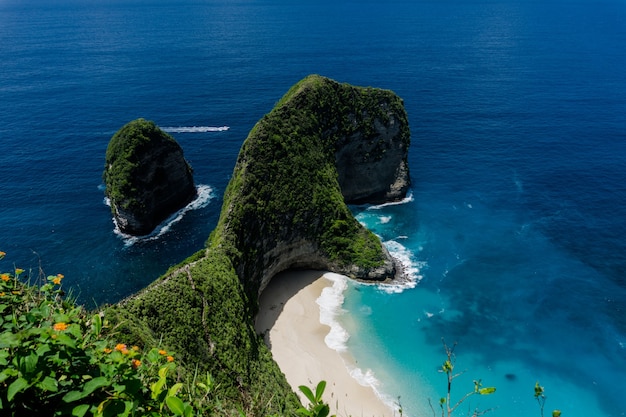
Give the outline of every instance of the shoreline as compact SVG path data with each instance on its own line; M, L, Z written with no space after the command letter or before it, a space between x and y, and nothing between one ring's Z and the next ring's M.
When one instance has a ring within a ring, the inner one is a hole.
M261 295L259 302L259 312L255 321L255 328L258 334L264 334L264 340L270 349L275 360L305 407L308 405L308 401L297 387L304 384L314 391L316 384L323 380L327 383L323 398L330 407L331 415L335 414L339 417L392 417L399 414L379 398L373 387L361 385L350 373L349 368L357 368L354 360L346 353L341 353L327 345L325 340L332 328L320 321L320 306L317 302L325 288L333 287L333 280L325 276L330 272L310 270L284 271L275 276Z

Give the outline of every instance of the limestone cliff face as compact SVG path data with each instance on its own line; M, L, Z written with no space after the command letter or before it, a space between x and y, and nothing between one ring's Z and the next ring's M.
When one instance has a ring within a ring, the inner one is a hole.
M356 132L339 139L335 155L339 181L344 198L347 203L379 203L391 201L403 198L406 194L410 184L409 172L407 158L410 139L406 114L403 108L381 101L378 105L375 112L366 111L364 117L366 125L360 127ZM351 113L347 116L353 124L357 124L357 115Z
M196 194L191 167L184 158L182 149L176 141L151 122L141 119L129 123L123 127L112 137L107 149L105 167L103 177L114 217L119 228L124 233L134 235L144 235L149 233L160 223L172 214L190 202Z
M324 268L359 279L382 280L393 278L396 272L396 265L377 237L360 225L351 214L345 202L374 203L399 199L405 195L409 185L407 156L410 139L407 117L401 99L389 90L349 86L313 74L295 85L280 101L275 108L255 125L241 149L232 179L226 191L222 213L218 226L209 242L209 247L227 247L234 266L246 289L253 293L262 291L274 274L289 268Z

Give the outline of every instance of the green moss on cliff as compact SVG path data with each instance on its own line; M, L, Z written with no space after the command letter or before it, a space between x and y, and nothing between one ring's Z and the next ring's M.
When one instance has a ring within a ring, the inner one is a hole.
M269 414L294 415L299 403L260 337L254 333L253 322L261 280L268 264L272 262L270 254L280 243L306 241L316 248L319 256L338 269L354 266L364 269L376 267L386 259L377 237L357 222L344 202L335 165L335 152L345 138L357 132L367 135L373 117L383 121L390 107L403 105L391 92L366 88L356 88L317 76L309 76L291 88L274 109L257 123L242 146L232 178L225 192L222 212L216 228L208 239L206 251L198 252L135 296L108 309L118 320L128 342L141 345L161 342L181 358L188 372L181 379L191 382L194 374L210 372L219 382L208 415L236 415L240 406L248 416L264 416Z
M255 125L242 147L233 175L225 194L223 209L218 226L208 243L210 248L227 245L236 268L251 293L256 291L267 260L263 256L280 242L304 239L314 243L329 261L340 266L354 265L365 270L382 265L385 259L380 240L354 219L342 196L335 164L335 152L347 139L357 134L374 139L373 120L387 121L389 111L404 114L402 101L390 91L371 88L358 88L312 74L293 86L278 103L275 108ZM404 137L409 138L408 131Z
M106 186L106 195L120 207L126 210L134 208L140 203L136 200L137 186L133 181L136 176L139 165L138 155L151 143L170 142L173 146L178 147L177 142L169 135L163 131L153 122L140 118L125 124L111 139L106 150L105 161L105 168L103 174L103 179Z
M194 261L184 263L156 281L142 292L118 305L109 308L107 314L117 318L120 332L126 336L128 342L142 346L161 344L176 353L180 363L187 368L187 374L180 376L185 382L191 383L195 375L205 375L208 371L213 377L217 386L205 411L209 415L237 415L237 408L241 407L250 416L265 416L269 413L279 413L283 415L294 415L299 403L261 338L255 334L249 301L229 260L221 251L210 251Z

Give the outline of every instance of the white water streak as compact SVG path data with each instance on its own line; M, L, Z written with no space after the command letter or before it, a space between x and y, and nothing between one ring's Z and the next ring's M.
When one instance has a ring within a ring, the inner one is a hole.
M182 126L178 127L166 127L160 128L164 131L168 133L193 133L216 132L220 132L229 130L229 126Z

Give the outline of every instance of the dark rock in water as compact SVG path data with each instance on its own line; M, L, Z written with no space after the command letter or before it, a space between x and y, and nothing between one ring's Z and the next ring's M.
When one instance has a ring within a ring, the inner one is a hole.
M406 114L403 107L389 98L379 96L380 103L374 106L375 110L349 107L351 111L344 118L349 119L350 125L360 127L338 140L335 156L338 178L345 201L350 204L366 203L375 204L401 199L406 195L410 182L407 158L410 139ZM380 90L369 89L370 94L381 94Z
M506 375L505 373L505 378L509 381L515 381L517 379L516 375L511 373L507 373Z
M103 177L114 218L121 232L132 235L147 235L160 223L172 214L186 205L196 196L196 189L193 180L192 169L184 158L182 149L176 141L152 122L140 118L123 126L111 139L107 148L105 167Z

